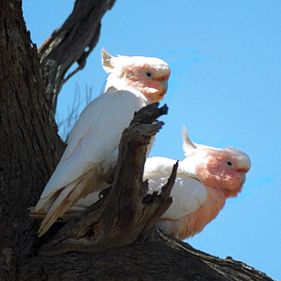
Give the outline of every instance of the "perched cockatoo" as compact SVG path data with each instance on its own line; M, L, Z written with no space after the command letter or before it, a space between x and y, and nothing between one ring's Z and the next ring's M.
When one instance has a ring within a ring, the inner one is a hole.
M157 225L165 233L179 239L183 239L192 236L201 231L211 221L215 218L223 207L227 198L234 197L240 192L245 180L245 176L250 168L250 159L245 153L239 150L231 148L227 148L221 149L208 146L196 145L190 141L185 129L183 133L184 142L183 146L186 158L179 163L176 180L173 188L171 194L173 201L171 205L161 217ZM171 172L175 160L162 157L153 157L146 160L144 176L149 181L149 192L160 192L162 187L166 182Z
M117 157L119 144L123 130L128 126L133 117L134 112L150 103L161 101L167 89L167 82L170 74L170 70L166 62L160 59L156 58L136 56L120 56L114 57L103 51L102 54L102 65L108 75L103 94L99 96L86 106L72 130L69 137L66 149L54 172L41 195L40 199L34 209L33 214L46 212L37 235L41 236L51 227L53 223L67 211L76 201L85 196L90 192L97 191L104 186L103 184L106 180L106 175L110 174L110 170L114 167Z
M172 204L161 217L157 225L165 233L179 239L184 239L202 231L205 226L217 216L219 212L223 207L227 198L236 196L240 192L245 180L245 176L250 168L250 159L245 153L239 150L231 148L226 148L222 149L208 146L193 144L189 138L185 129L183 135L184 142L183 146L186 158L179 162L175 183L171 193L172 199ZM176 160L163 157L153 157L147 159L144 169L144 179L148 179L149 187L148 193L156 192L160 194L162 186L167 182ZM72 211L81 211L88 207L99 199L98 192L94 192L77 202L73 207Z

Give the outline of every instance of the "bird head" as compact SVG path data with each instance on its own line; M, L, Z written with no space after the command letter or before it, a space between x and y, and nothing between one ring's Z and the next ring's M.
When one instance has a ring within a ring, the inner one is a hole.
M167 63L160 59L151 57L133 56L118 56L114 57L104 50L102 52L102 64L105 71L109 73L106 85L106 90L113 88L119 90L131 90L141 92L151 103L161 101L166 92L168 85L168 81L170 74L170 70Z
M240 192L245 180L246 174L250 169L251 163L249 156L245 153L239 150L232 148L224 148L222 149L203 145L199 145L192 143L185 130L184 135L184 149L186 157L184 161L187 167L191 167L192 174L203 184L207 187L222 190L227 198L235 196Z

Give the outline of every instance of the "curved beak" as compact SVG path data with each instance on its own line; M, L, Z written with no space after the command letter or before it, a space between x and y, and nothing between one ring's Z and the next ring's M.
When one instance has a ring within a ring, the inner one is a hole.
M238 163L237 166L236 171L240 173L246 173L250 170L251 166L251 162L249 157L248 156L246 157L240 158Z
M162 95L164 96L166 94L168 87L168 80L164 80L161 82L162 88Z

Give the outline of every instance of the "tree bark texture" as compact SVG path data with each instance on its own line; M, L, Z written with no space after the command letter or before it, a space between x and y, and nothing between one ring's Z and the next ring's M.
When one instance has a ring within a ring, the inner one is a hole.
M40 280L95 281L156 281L160 280L167 281L184 281L188 280L195 281L268 281L272 280L264 274L247 265L229 258L225 260L213 257L185 246L186 249L175 248L173 244L158 242L139 242L114 249L110 249L96 254L74 253L75 252L50 257L46 256L36 257L31 257L26 265L21 270L19 277L20 281Z
M43 46L40 54L41 65L36 47L32 43L23 21L21 0L0 0L0 281L19 281L97 280L106 281L111 280L144 281L161 280L272 280L264 274L242 263L229 258L224 260L200 252L181 242L165 236L161 232L154 230L148 238L138 234L135 242L129 241L98 252L86 252L76 251L60 253L53 255L40 255L40 249L49 244L61 231L40 241L37 237L38 222L29 217L29 207L34 206L64 149L64 145L57 134L56 126L50 118L50 97L54 89L59 90L65 78L61 78L66 72L56 74L55 85L50 86L52 90L48 92L45 81L52 81L53 70L49 72L41 71L41 66L52 51L44 51ZM64 53L76 60L80 59L86 46L93 47L95 40L91 36L78 56L71 47L76 41L85 40L83 30L77 29L75 36L61 35L59 45L65 44ZM138 177L142 172L144 160L140 154L133 156L128 149L129 156L119 162L120 174L114 179L122 182L126 169L126 161L128 157L139 157L140 171L130 171ZM76 1L76 8L84 9L82 3L102 3L108 8L114 1ZM50 57L51 61L55 57L55 63L69 67L70 63L65 56L55 55ZM153 221L147 219L147 228L143 227L146 233L152 227ZM114 186L105 199L115 195ZM49 45L47 49L58 48L56 43ZM98 28L101 16L91 20L99 21L96 25ZM156 218L161 212L160 208L155 215ZM57 244L58 251L62 245ZM117 208L117 212L123 211Z

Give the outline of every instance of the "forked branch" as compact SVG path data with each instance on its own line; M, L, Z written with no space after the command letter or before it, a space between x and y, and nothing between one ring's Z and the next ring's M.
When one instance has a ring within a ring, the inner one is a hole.
M79 71L84 68L87 58L97 43L99 38L101 26L101 20L106 11L112 8L116 0L108 0L104 1L96 0L76 0L73 11L60 28L54 31L50 38L43 43L39 50L39 56L42 67L42 72L46 89L48 104L51 115L54 115L56 109L57 97L64 83L72 76ZM76 61L77 65L68 75L67 72Z

